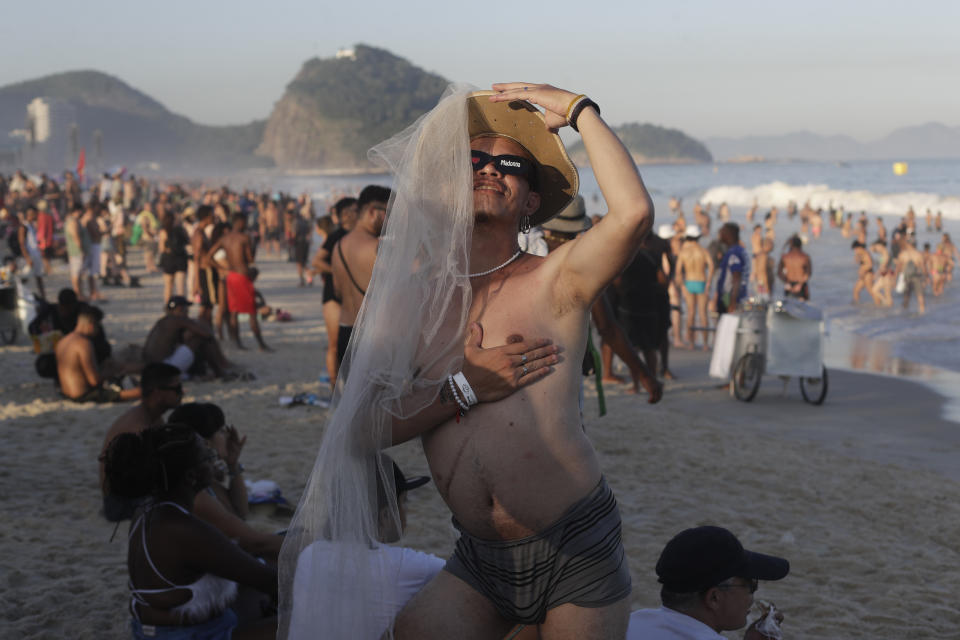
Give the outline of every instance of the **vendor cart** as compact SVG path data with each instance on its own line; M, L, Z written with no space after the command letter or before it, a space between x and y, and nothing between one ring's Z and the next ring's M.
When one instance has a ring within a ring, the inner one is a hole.
M817 406L824 402L828 389L828 374L823 362L824 322L822 312L817 308L803 301L788 299L769 303L757 302L746 304L740 313L731 371L732 392L738 400L749 402L757 395L763 374L776 375L786 380L790 377L798 377L802 398L809 403Z

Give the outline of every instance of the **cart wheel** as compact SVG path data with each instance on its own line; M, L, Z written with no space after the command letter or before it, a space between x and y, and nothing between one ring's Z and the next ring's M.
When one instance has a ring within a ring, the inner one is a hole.
M801 393L805 401L813 405L819 405L824 402L828 389L828 376L826 368L822 367L822 374L820 378L800 377L800 387Z
M749 353L742 356L735 367L733 375L734 394L740 400L747 402L752 401L759 389L763 368L763 360L762 356L756 353Z
M9 345L13 343L16 339L17 331L16 327L8 327L6 328L0 328L0 341L5 345Z

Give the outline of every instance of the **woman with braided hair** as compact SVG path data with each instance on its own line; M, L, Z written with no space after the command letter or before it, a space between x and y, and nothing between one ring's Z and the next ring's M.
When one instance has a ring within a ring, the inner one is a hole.
M237 596L237 583L248 585L276 599L277 573L275 568L260 563L214 528L192 515L194 496L214 480L214 462L217 456L192 429L183 425L169 424L147 429L138 434L124 433L113 440L106 454L106 474L113 492L125 498L146 498L142 512L134 520L129 534L128 560L132 637L139 640L147 638L182 639L273 638L277 622L273 618L242 627L230 605Z

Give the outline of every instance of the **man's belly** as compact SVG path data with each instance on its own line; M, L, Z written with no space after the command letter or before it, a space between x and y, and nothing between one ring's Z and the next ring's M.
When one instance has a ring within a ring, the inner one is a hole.
M571 504L591 491L600 479L600 469L594 450L581 427L576 393L565 392L561 398L548 382L562 383L546 379L499 402L475 406L459 423L452 419L423 438L424 447L438 490L461 525L474 536L484 539L513 539L527 536L542 530L557 520Z

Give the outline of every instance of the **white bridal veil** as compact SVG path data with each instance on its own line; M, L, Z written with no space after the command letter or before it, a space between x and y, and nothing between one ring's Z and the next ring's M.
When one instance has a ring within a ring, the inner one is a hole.
M372 278L355 326L317 457L280 554L280 637L375 640L383 635L392 577L383 575L381 566L371 560L378 536L377 479L378 475L389 499L388 519L399 528L392 469L385 467L377 453L392 444L391 424L394 417L409 417L433 402L449 374L461 369L464 335L471 298L468 258L473 219L472 169L467 123L467 96L473 87L450 85L435 108L398 135L371 149L370 156L393 172L394 188ZM302 553L311 570L295 575ZM315 443L302 443L309 450Z

